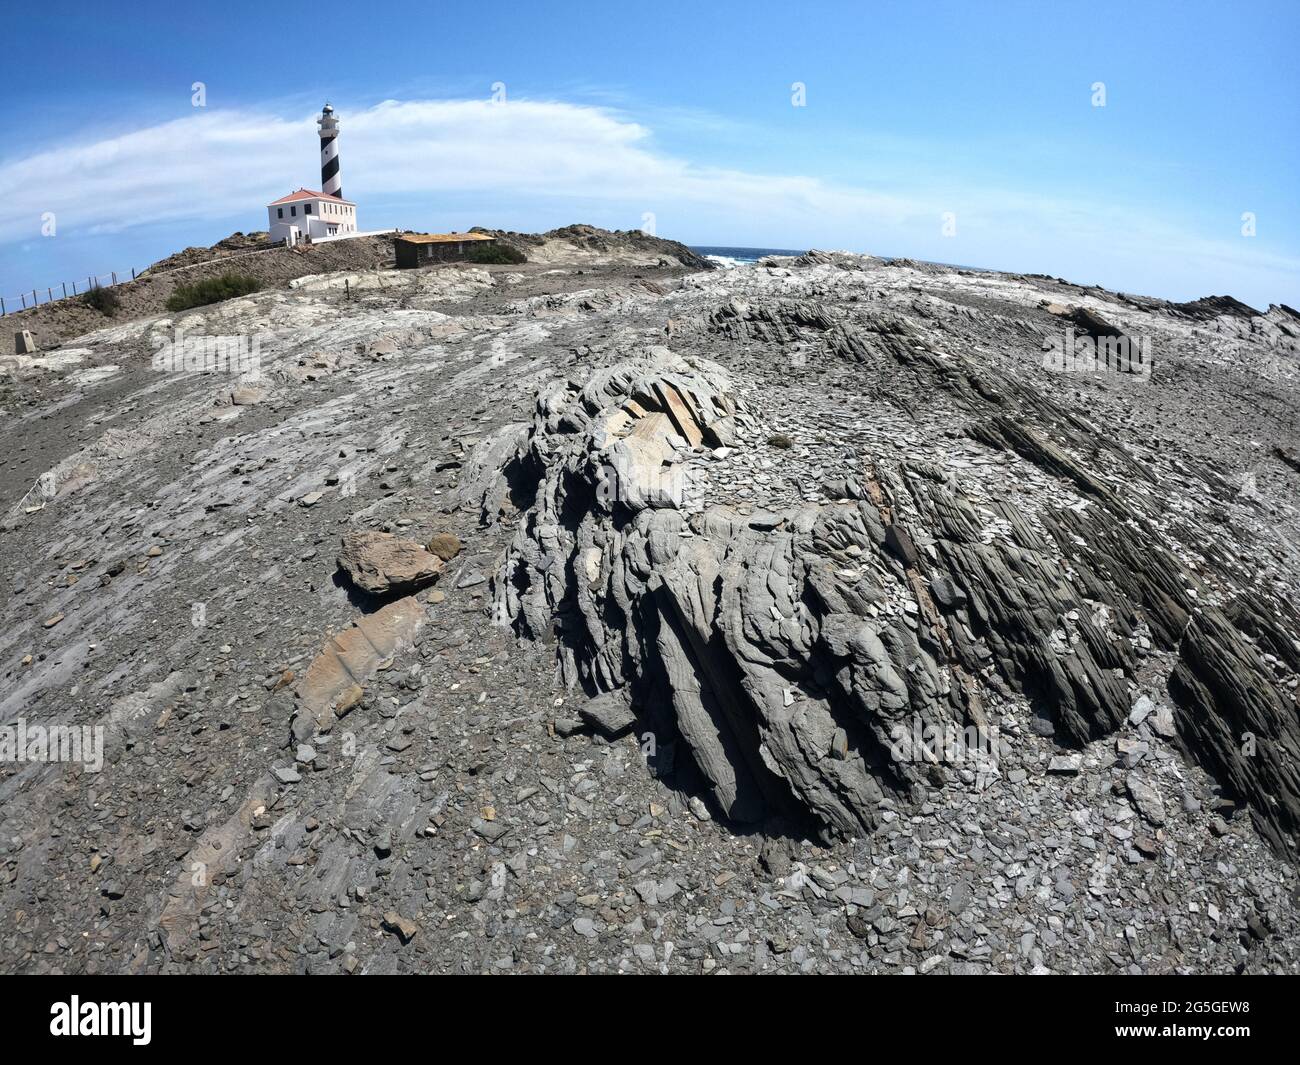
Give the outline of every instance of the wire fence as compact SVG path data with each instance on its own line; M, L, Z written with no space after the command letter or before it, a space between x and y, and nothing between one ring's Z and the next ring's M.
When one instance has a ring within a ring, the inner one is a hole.
M6 316L64 299L75 297L95 288L111 287L127 280L125 274L119 275L116 271L103 275L93 275L70 282L60 282L58 289L51 286L24 291L15 296L0 296L0 317ZM130 281L138 276L135 268L130 269Z
M24 291L15 296L0 296L0 317L82 295L90 289L108 287L135 280L147 272L152 276L173 273L208 266L215 262L226 262L279 249L285 246L284 241L277 241L266 247L251 249L222 256L218 259L183 264L166 270L157 270L150 268L141 271L131 268L129 278L123 273L111 272L104 275L93 275L70 282L60 282L58 289L51 286Z

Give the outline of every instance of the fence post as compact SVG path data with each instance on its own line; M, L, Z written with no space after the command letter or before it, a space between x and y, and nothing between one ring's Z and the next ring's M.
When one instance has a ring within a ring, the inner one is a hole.
M73 286L73 292L74 296L77 295L77 284L75 280L74 279Z
M131 268L132 277L132 281L136 279L136 272L134 268Z
M67 284L65 281L62 285L63 294L63 298L67 298Z
M52 288L47 288L47 299L49 302L53 302L52 293Z
M38 301L37 294L36 290L33 290L33 305L38 307Z
M25 294L20 292L20 298L22 301L22 309L26 309L25 298Z
M93 282L92 278L88 277L87 287L89 292L93 287Z
M3 297L0 297L0 316L4 316L7 312L5 310L4 301Z
M117 282L116 272L112 272L111 275L112 281L112 285L116 286Z

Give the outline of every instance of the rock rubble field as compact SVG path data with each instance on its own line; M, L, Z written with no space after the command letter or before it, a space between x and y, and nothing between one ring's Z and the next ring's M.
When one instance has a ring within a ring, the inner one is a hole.
M327 272L184 314L119 321L0 365L0 744L0 971L33 973L1297 973L1300 962L1300 313L1213 297L1181 304L1026 276L822 251L718 270L675 243L572 226L540 236L500 235L529 255L525 265ZM40 739L70 725L102 747L102 762L43 757ZM1061 366L1079 342L1140 357Z

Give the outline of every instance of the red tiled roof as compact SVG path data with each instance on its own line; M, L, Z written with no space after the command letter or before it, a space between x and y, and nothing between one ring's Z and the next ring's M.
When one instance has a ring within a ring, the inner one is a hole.
M303 188L300 188L294 192L272 202L267 206L272 206L310 199L317 199L356 206L354 201L349 201L339 197Z

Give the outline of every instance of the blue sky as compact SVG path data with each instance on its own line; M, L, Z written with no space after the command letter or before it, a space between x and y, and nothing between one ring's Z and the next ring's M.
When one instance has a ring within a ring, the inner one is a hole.
M1228 292L1257 306L1300 302L1300 76L1290 54L1300 33L1297 3L728 3L388 2L381 5L154 4L11 7L0 79L0 295L148 263L178 249L265 226L264 204L295 187L320 185L313 116L328 98L342 116L341 159L345 195L357 201L360 226L445 230L478 224L533 231L580 221L626 230L652 224L659 234L695 244L840 248L1058 275L1074 281L1181 299ZM205 83L206 107L192 106L193 82ZM806 106L792 106L794 83L804 84ZM1093 106L1095 82L1105 83L1105 107ZM490 102L494 82L505 84L505 104ZM1254 215L1255 236L1242 235L1244 213Z

